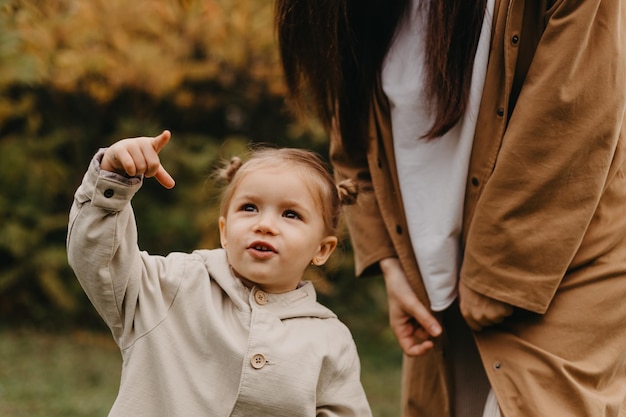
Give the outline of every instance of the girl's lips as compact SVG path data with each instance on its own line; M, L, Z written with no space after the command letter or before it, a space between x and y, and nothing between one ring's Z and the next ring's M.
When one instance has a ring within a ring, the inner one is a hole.
M258 259L266 259L270 258L278 253L275 248L267 242L258 241L252 243L247 247L247 251L254 257Z

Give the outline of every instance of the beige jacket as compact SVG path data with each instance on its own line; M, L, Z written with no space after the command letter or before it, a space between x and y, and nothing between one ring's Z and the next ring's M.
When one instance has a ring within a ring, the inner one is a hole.
M468 176L464 211L463 258L460 279L476 291L519 307L507 321L475 335L483 362L505 417L556 416L626 416L626 221L625 118L626 104L626 3L618 0L557 0L548 5L545 0L496 0L490 57ZM345 153L336 134L331 138L331 156L338 176L362 179L358 205L348 208L347 220L356 257L356 272L363 275L385 257L398 257L417 296L429 305L408 235L395 166L387 100L379 89L373 102L368 154L362 158ZM445 332L429 355L405 361L403 404L405 416L446 417L453 415L448 399L452 395L445 366Z
M339 416L370 417L371 413L360 380L360 366L356 348L349 331L330 310L318 303L313 285L307 282L295 291L283 294L268 294L256 288L249 289L232 276L224 250L199 250L190 254L173 253L165 257L148 255L137 248L137 232L130 200L141 185L141 181L99 171L98 159L94 159L78 190L71 210L67 244L69 261L86 293L111 330L124 356L120 391L109 416L134 417L250 416L285 417Z

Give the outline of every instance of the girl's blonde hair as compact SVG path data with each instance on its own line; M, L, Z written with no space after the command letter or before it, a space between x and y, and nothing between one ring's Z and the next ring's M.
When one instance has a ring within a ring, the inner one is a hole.
M355 203L358 192L357 184L351 180L345 180L336 184L331 173L329 165L315 152L296 148L279 148L261 147L252 150L244 163L239 157L234 157L216 172L217 178L227 183L223 192L220 215L225 216L235 190L242 179L247 173L266 168L282 168L286 170L294 168L306 174L304 178L310 179L311 186L310 190L321 211L327 235L336 235L342 206Z

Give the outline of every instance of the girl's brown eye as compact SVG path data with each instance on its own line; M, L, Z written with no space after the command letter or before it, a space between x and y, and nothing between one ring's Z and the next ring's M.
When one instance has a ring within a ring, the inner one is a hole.
M242 211L253 212L257 210L255 205L250 203L246 203L241 206L240 211Z
M299 214L296 212L292 210L286 210L283 214L284 217L294 219L299 219L301 218Z

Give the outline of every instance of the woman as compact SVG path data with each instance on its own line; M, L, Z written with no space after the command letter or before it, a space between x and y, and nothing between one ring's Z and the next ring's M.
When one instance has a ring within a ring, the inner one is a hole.
M311 96L314 110L331 132L331 155L338 178L356 178L360 183L359 203L346 211L359 276L382 270L388 292L390 323L406 356L403 367L403 415L408 416L563 416L626 416L626 309L623 302L626 296L626 184L624 135L626 100L626 7L619 1L581 0L385 1L370 0L325 2L277 0L277 27L284 69L292 100L303 109Z

